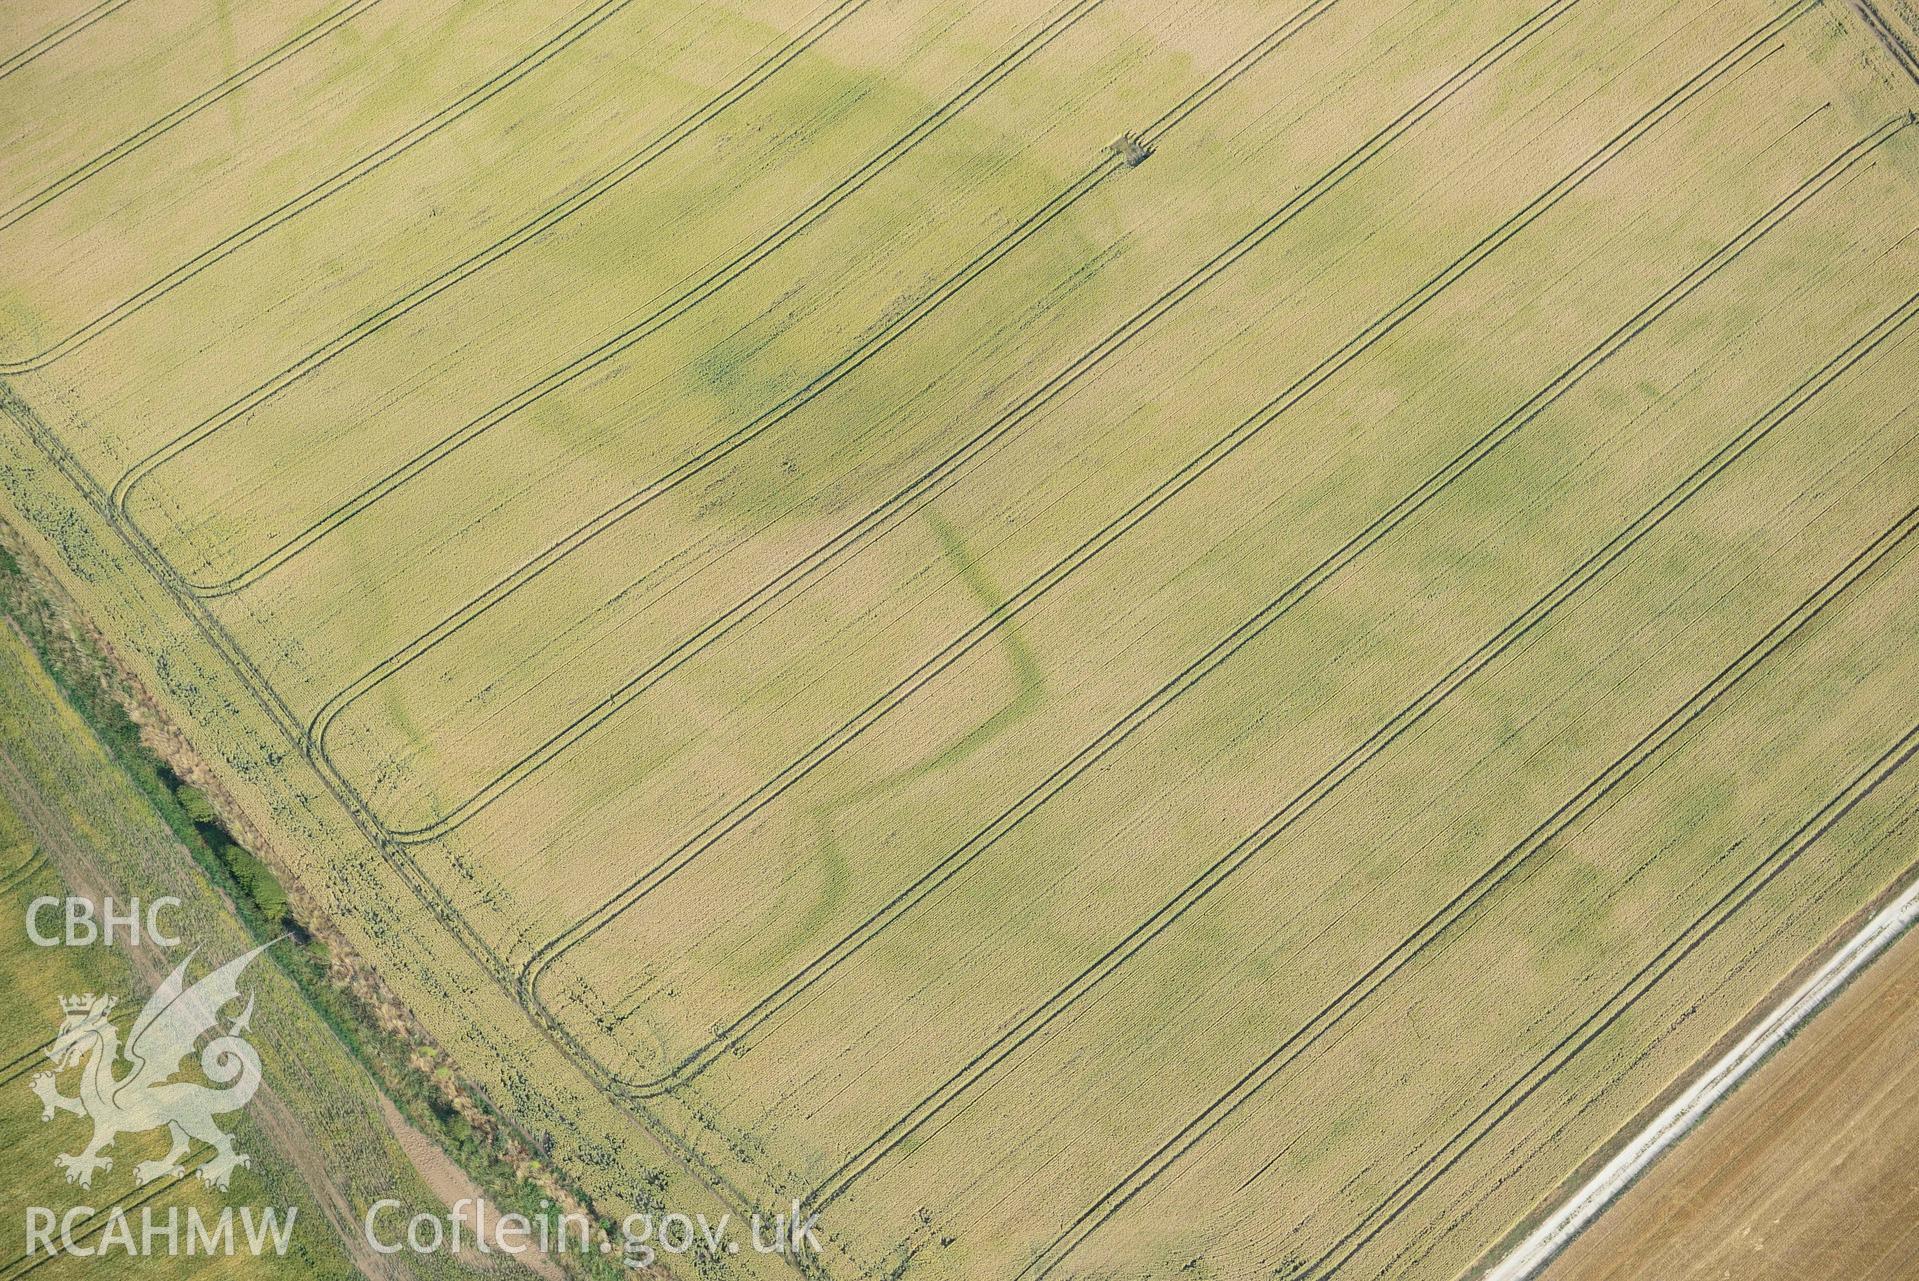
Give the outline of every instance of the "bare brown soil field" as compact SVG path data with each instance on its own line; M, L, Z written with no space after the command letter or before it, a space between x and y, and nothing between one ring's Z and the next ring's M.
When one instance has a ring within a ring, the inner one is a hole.
M1901 1281L1919 1276L1919 1176L1911 1157L1919 1147L1919 933L1910 933L1861 977L1546 1270L1541 1281L1618 1281L1655 1276L1671 1281L1778 1281L1814 1277L1827 1281Z

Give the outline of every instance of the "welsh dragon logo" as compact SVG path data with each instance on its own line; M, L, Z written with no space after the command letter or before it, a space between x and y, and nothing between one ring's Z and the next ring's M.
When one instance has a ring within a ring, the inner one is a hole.
M244 954L188 987L185 978L189 955L158 988L128 1030L124 1050L112 1015L116 999L92 994L61 998L63 1020L47 1055L56 1066L35 1076L30 1085L43 1104L43 1123L62 1111L92 1119L93 1138L80 1152L55 1156L68 1181L89 1188L95 1172L112 1169L113 1158L101 1154L121 1135L168 1128L172 1147L161 1160L139 1162L134 1171L139 1184L186 1173L181 1163L195 1140L212 1146L215 1155L198 1170L206 1184L225 1191L235 1167L251 1166L251 1158L236 1151L231 1137L212 1118L244 1108L262 1081L259 1054L243 1037L253 1014L253 998L223 1031L219 1026L221 1010L240 997L237 980L268 944ZM59 1074L77 1068L80 1072L77 1097L62 1096L56 1084ZM176 1078L197 1047L199 1070L212 1085Z

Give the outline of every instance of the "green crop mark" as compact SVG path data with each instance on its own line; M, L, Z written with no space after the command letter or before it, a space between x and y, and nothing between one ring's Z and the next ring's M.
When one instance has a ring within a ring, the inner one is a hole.
M849 863L839 832L839 819L846 811L962 762L1038 708L1046 697L1042 664L1017 622L1008 618L995 632L1015 688L1005 703L949 745L916 762L813 807L810 818L815 835L819 888L811 907L747 964L756 973L791 956L831 922L845 896ZM1003 608L1008 598L989 578L956 529L929 508L921 514L958 582L989 617Z

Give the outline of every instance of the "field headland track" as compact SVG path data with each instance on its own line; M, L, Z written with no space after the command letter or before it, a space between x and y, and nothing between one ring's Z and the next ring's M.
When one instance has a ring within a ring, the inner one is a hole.
M140 563L165 586L192 625L248 687L289 742L299 742L300 732L292 714L246 653L238 647L200 601L183 590L153 547L121 518L109 492L26 404L0 381L0 406L111 526ZM494 975L509 992L511 979L488 943L472 931L462 915L398 845L385 840L353 796L322 770L319 778L370 842L386 856L414 893L441 920L468 955ZM725 1175L645 1108L636 1109L649 1132L701 1178L725 1192L737 1207L749 1204ZM1196 90L1184 106L1194 110L1221 90L1217 80ZM1228 69L1235 76L1265 51L1255 50Z
M0 362L0 376L13 376L42 370L232 254L386 165L532 73L632 4L634 0L605 0L452 102L290 200L257 217L41 351L22 358ZM784 44L736 82L638 153L650 160L697 121L744 93L870 0L846 0ZM420 287L426 290L468 268L476 270L505 244L521 235L525 228ZM570 212L601 194L606 175L552 208Z
M1445 938L1573 824L1614 791L1859 582L1902 552L1919 527L1919 508L1911 508L1742 653L1554 811L1525 838L1502 855L1290 1035L1087 1210L1019 1275L1024 1279L1048 1275L1093 1231L1174 1165L1243 1104L1264 1089L1294 1061L1435 941ZM828 1205L931 1114L944 1106L974 1078L955 1078L956 1089L932 1097L877 1144L834 1174L802 1203L814 1211ZM1189 889L1108 955L1125 960L1210 889L1215 870L1210 868ZM1235 850L1234 859L1245 859L1273 840L1292 821L1282 812ZM994 1046L995 1063L1003 1056L1001 1045L1037 1032L1034 1013Z
M1919 753L1919 724L1915 724L1795 831L1660 948L1598 1008L1591 1012L1394 1188L1349 1233L1307 1266L1299 1281L1332 1275L1557 1073L1608 1030L1638 1001L1818 842L1828 831Z
M1592 351L1262 607L966 841L802 969L661 1077L631 1087L649 1096L684 1084L903 916L1068 787L1145 724L1431 501L1471 468L1532 421L1681 300L1869 151L1854 149L1821 172ZM1422 717L1465 679L1568 601L1671 514L1919 314L1919 295L1915 295L1725 444L1658 501L1433 688L1445 690L1430 705L1405 708L1401 715ZM536 964L551 964L555 955L540 955Z
M248 653L237 645L200 600L179 589L163 559L135 532L119 520L108 489L4 379L0 377L0 416L11 422L44 457L121 542L136 565L160 584L181 611L189 628L240 681L290 748L297 748L301 736L300 723ZM470 961L510 997L513 991L507 966L488 941L473 930L461 911L400 847L386 841L360 808L354 795L342 790L323 770L314 771L322 788L371 848L378 852ZM663 1154L709 1188L738 1215L749 1216L754 1203L729 1177L653 1112L637 1106L629 1111L643 1133ZM539 1144L508 1113L493 1107L533 1147Z
M1109 159L1096 164L902 313L888 326L813 383L649 487L580 526L415 639L330 697L309 721L305 739L309 754L322 753L326 729L348 705L411 663L567 555L644 504L703 469L807 403L899 336L1100 184L1124 170L1118 161ZM1162 139L1171 128L1216 96L1224 87L1333 5L1337 0L1317 0L1184 98L1139 136L1146 140ZM1068 367L1075 379L1091 352ZM1115 340L1111 335L1094 352Z
M44 35L26 47L0 61L0 79L4 79L84 30L128 4L132 0L103 0L97 4Z
M638 697L670 671L682 656L702 650L706 641L723 634L758 605L773 606L789 590L860 550L870 537L881 535L915 510L913 504L931 497L961 471L1017 435L1040 409L1079 386L1084 378L1159 318L1151 308L1096 344L1025 401L1015 405L938 465L834 538L719 617L707 622L662 661L637 674L622 693ZM505 595L538 578L553 555L568 553L609 530L665 490L664 484L626 497L531 563L525 564L423 636L326 699L310 733L323 739L335 715L419 656L463 629L468 617L483 613ZM1367 147L1311 184L1295 203L1274 216L1278 227L1371 160L1377 147ZM660 580L673 565L648 569L622 590L626 598ZM416 835L412 822L388 815L388 826L405 835ZM1176 293L1155 306L1170 306L1180 300ZM1210 283L1204 271L1192 287Z
M243 652L236 649L198 603L177 591L151 552L115 518L109 496L25 405L0 384L0 397L9 413L50 460L72 481L81 495L113 526L142 565L173 592L190 622L260 700L289 744L299 741L298 724ZM441 920L469 954L483 963L495 959L484 941L478 938L432 882L420 875L403 849L381 840L377 831L368 826L349 798L335 790L335 796L371 842L393 862L410 887ZM703 1166L700 1156L682 1142L675 1145L690 1165ZM657 1135L664 1128L643 1108L637 1110ZM724 1178L718 1178L719 1186L731 1188ZM497 979L502 974L496 963L492 967ZM672 1143L670 1129L661 1136Z
M289 748L297 751L302 738L301 723L246 651L239 646L202 601L180 587L168 564L142 536L120 519L109 490L4 379L0 377L0 416L10 421L119 540L134 563L166 591L192 631L243 685ZM387 840L365 812L357 796L341 787L325 770L314 769L322 788L371 848L378 852L470 961L510 998L514 992L507 964L435 882L420 869L404 847ZM629 1111L643 1134L667 1156L744 1218L754 1212L754 1203L728 1175L651 1110L636 1106ZM533 1147L539 1143L521 1128L521 1136ZM495 1108L496 1112L518 1128L510 1113Z
M225 97L313 45L377 5L382 0L351 0L270 50L225 79L196 95L47 185L0 214L0 231L6 230L36 211Z
M1872 0L1848 0L1849 5L1894 61L1915 84L1919 84L1919 54L1893 24L1880 11Z
M960 91L752 245L650 309L639 321L592 349L555 368L473 420L409 458L378 481L316 520L240 571L212 584L188 581L189 589L209 598L234 593L271 571L459 448L611 360L718 293L832 211L862 187L914 151L932 135L1108 0L1069 0L1016 44L1005 50ZM229 409L192 436L132 470L116 489L123 516L137 524L131 509L132 494L142 481L240 415ZM414 295L408 295L403 310L418 304Z
M1365 348L1404 321L1590 177L1618 153L1714 81L1759 49L1776 31L1776 18L1695 76L1492 231L1452 264L1330 354L1265 408L1224 435L974 625L702 831L579 922L537 950L530 964L547 965L556 949L570 948L618 915L915 694L925 684L1080 567L1354 359Z
M620 687L436 821L420 828L390 831L394 840L416 844L445 835L570 747L699 650L755 616L934 497L969 464L1176 307L1214 281L1464 87L1571 9L1580 0L1555 0L1457 72L1255 226L1073 361L1006 413L827 544L814 551ZM908 681L939 671L1091 558L1112 539L1096 536L935 657ZM477 607L456 615L408 650L394 671L499 600L640 504L631 498L577 530L528 573L501 581ZM324 724L316 719L315 754L324 759ZM337 698L329 701L328 724L345 706ZM350 687L350 698L364 691ZM383 670L374 683L392 673Z

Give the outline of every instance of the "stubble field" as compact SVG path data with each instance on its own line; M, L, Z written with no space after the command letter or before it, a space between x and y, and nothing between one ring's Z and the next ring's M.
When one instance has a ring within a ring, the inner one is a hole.
M1911 1274L1919 1263L1919 1234L1913 1227L1919 1190L1900 1158L1912 1146L1914 1081L1909 1065L1919 1053L1919 936L1907 936L1731 1100L1716 1110L1708 1121L1542 1275L1549 1281L1621 1281L1653 1271L1672 1278L1750 1277L1757 1281L1814 1275L1888 1281Z

